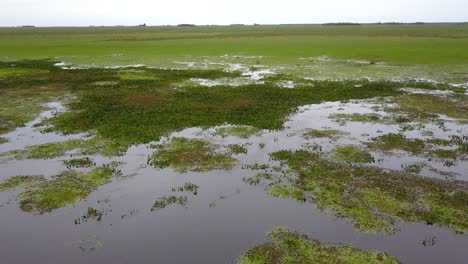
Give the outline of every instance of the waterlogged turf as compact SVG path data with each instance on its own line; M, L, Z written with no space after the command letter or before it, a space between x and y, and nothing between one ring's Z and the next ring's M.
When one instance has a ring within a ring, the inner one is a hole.
M152 157L149 157L148 163L153 166L162 169L167 167L171 167L178 172L182 173L190 171L199 172L214 170L230 170L238 163L235 159L224 153L217 153L217 146L207 141L195 139L179 138L174 138L169 142L155 146L156 152Z
M22 210L29 212L45 213L68 205L72 205L77 202L84 199L96 188L104 184L108 183L114 172L109 168L104 167L100 168L96 168L87 173L82 173L71 171L65 171L50 180L44 180L43 178L32 176L18 176L8 179L0 185L0 191L20 188L25 190L17 195Z
M328 160L318 153L301 150L293 152L289 151L280 151L271 154L271 158L280 162L281 166L289 168L281 174L273 174L269 176L268 192L275 197L288 198L301 202L309 201L315 203L320 209L331 209L340 217L351 218L354 226L365 232L395 232L394 222L399 219L417 222L423 221L429 224L436 224L449 227L457 232L464 233L468 228L466 224L468 217L465 206L467 195L466 183L457 183L443 182L397 173L387 172L377 168L353 165L351 163L369 163L375 161L370 154L350 146L336 148L332 156L334 160ZM413 192L414 188L420 189L418 193Z
M248 251L238 260L237 264L259 264L282 263L374 263L398 263L397 260L381 252L368 252L356 249L348 245L343 245L323 244L306 236L288 230L282 227L277 227L267 234L271 241L263 244L258 245Z
M4 229L0 240L2 260L8 263L44 261L71 261L97 263L118 261L176 263L307 263L313 261L336 263L463 263L468 257L467 221L468 141L467 121L466 25L425 25L421 26L366 26L358 27L304 26L212 27L179 28L0 29L0 94L0 208ZM35 248L27 254L16 254L18 249Z

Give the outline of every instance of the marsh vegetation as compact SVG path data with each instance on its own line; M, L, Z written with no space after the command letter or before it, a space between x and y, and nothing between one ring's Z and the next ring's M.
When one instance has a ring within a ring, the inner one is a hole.
M398 27L318 28L260 26L249 32L233 26L229 31L222 27L182 29L178 33L169 28L128 29L96 28L94 32L83 29L40 29L30 32L0 29L0 58L18 58L0 63L0 211L5 211L5 221L17 235L24 231L45 236L52 226L57 227L57 247L65 252L61 259L67 259L68 237L79 237L80 245L88 254L100 249L107 256L117 248L131 248L145 256L157 254L163 262L206 262L271 263L370 263L455 262L466 259L468 219L468 106L466 64L466 26L433 26L429 28ZM36 44L58 41L69 43L79 37L81 45L72 45L70 50L52 48L39 50ZM24 54L17 48L19 41L38 40ZM11 249L25 238L6 231L5 238L11 240ZM403 40L413 52L392 45ZM38 239L32 238L30 242L49 253ZM270 230L267 242L262 235L276 225L289 226ZM188 41L193 49L185 55ZM130 229L134 238L129 246ZM439 45L436 53L431 42ZM128 254L137 260L141 256Z

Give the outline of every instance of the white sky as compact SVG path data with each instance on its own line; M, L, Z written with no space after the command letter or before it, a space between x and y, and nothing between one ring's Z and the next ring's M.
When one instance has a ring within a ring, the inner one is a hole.
M415 22L419 21L428 22L453 22L468 21L468 0L170 0L169 0L0 0L0 26L15 26L29 24L40 26L76 26L99 25L133 25L143 23L150 25L159 25L184 23L203 24L224 24L241 23L245 24L258 23L263 24L296 23L353 22Z

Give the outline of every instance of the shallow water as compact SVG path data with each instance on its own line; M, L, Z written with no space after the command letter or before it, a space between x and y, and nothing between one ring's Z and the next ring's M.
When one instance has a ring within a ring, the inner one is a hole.
M394 234L366 234L356 230L348 220L336 218L332 213L320 211L313 205L272 197L265 192L264 185L251 186L241 180L257 173L239 165L230 171L192 172L181 174L174 172L172 168L158 169L147 165L147 158L155 151L146 145L132 146L124 156L111 158L92 156L98 166L113 161L120 161L122 174L110 183L100 187L85 200L74 205L41 215L22 212L19 208L13 191L0 193L1 234L0 239L0 263L232 263L247 249L265 240L265 233L275 226L284 226L310 235L314 238L324 242L349 243L358 248L384 251L406 263L465 263L468 258L468 235L456 234L451 230L421 223L398 223L401 231ZM372 137L388 133L398 133L401 128L398 124L347 122L343 124L330 118L330 114L343 113L386 113L375 109L382 106L382 101L374 100L352 101L348 103L330 102L302 107L284 123L285 130L275 131L263 131L260 135L242 139L233 136L223 137L214 135L216 128L205 130L193 128L171 134L171 137L185 137L207 139L225 148L230 144L241 144L249 150L247 154L234 155L242 164L269 163L269 153L285 149L301 149L306 144L320 144L324 152L331 151L335 146L350 144L361 146ZM11 141L0 145L0 153L28 146L85 137L81 135L64 136L51 133L43 134L34 125L58 112L66 111L60 103L51 103L49 111L42 113L38 119L4 136ZM48 178L66 169L62 161L70 157L66 156L48 160L15 160L10 157L0 157L0 181L16 175L43 175ZM422 133L429 131L434 135L430 137L446 139L453 134L468 135L468 126L459 124L450 118L444 117L445 129L435 124L426 124L424 129L403 132L410 138L429 138ZM152 204L160 197L173 194L171 189L182 185L188 181L199 186L198 195L187 194L188 202L186 206L173 205L155 212L150 211ZM402 170L402 165L423 161L428 163L427 158L400 152L389 153L371 152L379 161L371 165L396 170ZM468 181L468 161L463 158L450 167L445 166L443 161L432 159L419 175L440 178L445 177L429 170L430 166L453 174L455 179ZM336 139L325 138L307 139L301 135L308 129L320 129L324 128L340 130L349 133ZM89 206L104 212L103 219L99 222L92 219L87 222L76 225L73 220L84 215ZM421 241L435 238L435 245L425 247ZM264 143L266 147L260 148L259 143Z

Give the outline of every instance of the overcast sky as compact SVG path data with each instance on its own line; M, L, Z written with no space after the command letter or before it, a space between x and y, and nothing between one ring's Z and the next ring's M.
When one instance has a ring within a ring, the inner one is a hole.
M468 0L296 0L0 0L0 26L15 26L29 24L39 26L76 26L99 25L133 25L143 23L154 25L177 24L182 23L205 24L259 23L264 24L293 23L355 22L415 22L419 21L428 22L451 22L468 21Z

